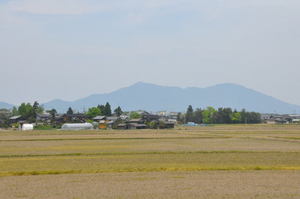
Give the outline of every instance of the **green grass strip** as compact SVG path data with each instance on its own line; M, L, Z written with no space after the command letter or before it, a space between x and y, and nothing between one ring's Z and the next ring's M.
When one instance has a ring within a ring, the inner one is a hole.
M73 174L87 174L108 173L114 173L135 172L168 172L189 171L193 172L198 171L256 171L277 170L282 170L299 171L300 167L290 167L280 166L276 167L258 166L253 166L249 167L215 167L207 168L209 167L187 168L138 168L118 169L96 170L81 170L49 171L32 171L10 172L0 172L0 177L11 176L24 176L45 175L52 175Z

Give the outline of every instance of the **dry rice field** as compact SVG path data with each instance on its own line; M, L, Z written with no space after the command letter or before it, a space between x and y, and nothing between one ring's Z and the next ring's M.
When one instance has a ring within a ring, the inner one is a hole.
M0 131L0 199L76 199L121 198L139 199L146 198L176 198L239 199L255 198L260 199L274 198L283 199L300 199L300 125L217 125L215 126L187 128L179 127L173 130L149 130L119 131L115 130L99 131L35 131L29 132L7 131Z

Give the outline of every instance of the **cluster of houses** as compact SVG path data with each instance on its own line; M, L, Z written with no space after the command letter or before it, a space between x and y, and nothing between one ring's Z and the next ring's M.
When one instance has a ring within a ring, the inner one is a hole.
M130 113L118 116L102 116L90 117L87 115L82 113L68 114L58 114L52 115L48 113L38 114L36 116L34 124L32 124L21 116L14 116L9 118L9 126L13 126L25 130L32 130L36 126L43 126L48 125L55 128L61 128L66 130L91 129L146 129L150 128L155 129L161 129L174 128L177 123L178 113L176 112L167 112L163 111L155 113L149 113L145 111L138 111L139 118L130 118ZM263 123L272 124L293 124L300 123L300 115L276 114L261 114L261 118ZM188 123L187 126L195 126L195 123ZM0 112L2 115L4 114L8 115L8 113ZM2 122L0 119L0 123Z
M300 123L300 115L292 114L294 115L284 114L263 114L262 113L261 118L264 123L271 124L295 124Z
M177 113L167 114L153 114L143 111L139 111L140 118L131 119L128 115L114 116L97 116L92 118L85 114L80 113L72 114L59 114L53 115L46 113L41 114L37 114L35 124L32 126L39 125L51 125L57 128L61 128L65 130L95 129L140 129L157 128L161 129L174 128L177 122ZM10 124L18 124L19 129L28 130L23 127L29 128L28 123L22 116L14 116L9 118Z

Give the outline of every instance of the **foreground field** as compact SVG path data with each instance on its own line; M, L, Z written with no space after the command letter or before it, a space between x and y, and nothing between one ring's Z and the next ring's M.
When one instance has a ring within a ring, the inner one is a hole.
M296 171L246 171L242 172L238 171L206 171L204 172L152 172L122 173L87 174L65 175L50 175L34 176L4 177L0 179L0 198L7 199L23 198L34 199L103 199L170 199L197 199L201 198L210 199L300 199L300 172Z
M192 128L180 128L173 130L116 131L79 131L75 132L53 131L17 132L4 131L0 132L0 198L143 198L300 198L299 191L296 187L300 187L300 126L240 125L228 125ZM66 185L63 190L55 188ZM28 192L28 186L35 187ZM96 196L101 193L103 197ZM44 190L54 190L49 192Z

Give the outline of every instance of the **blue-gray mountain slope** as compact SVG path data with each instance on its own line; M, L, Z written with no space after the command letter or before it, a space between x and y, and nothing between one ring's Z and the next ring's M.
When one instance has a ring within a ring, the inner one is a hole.
M13 105L3 102L0 102L0 109L9 109L13 108Z
M61 112L66 111L68 107L72 107L74 109L79 111L86 110L90 107L109 102L113 107L120 106L125 110L140 110L157 111L161 110L176 111L184 111L188 105L193 105L193 107L199 107L203 108L208 106L219 107L229 107L240 110L244 108L250 111L255 111L263 113L300 113L300 106L289 104L274 98L236 84L222 84L205 88L184 88L161 86L140 82L129 87L123 88L108 94L100 94L92 95L88 97L71 102L59 100L55 100L48 103L44 104L45 108L55 108Z

